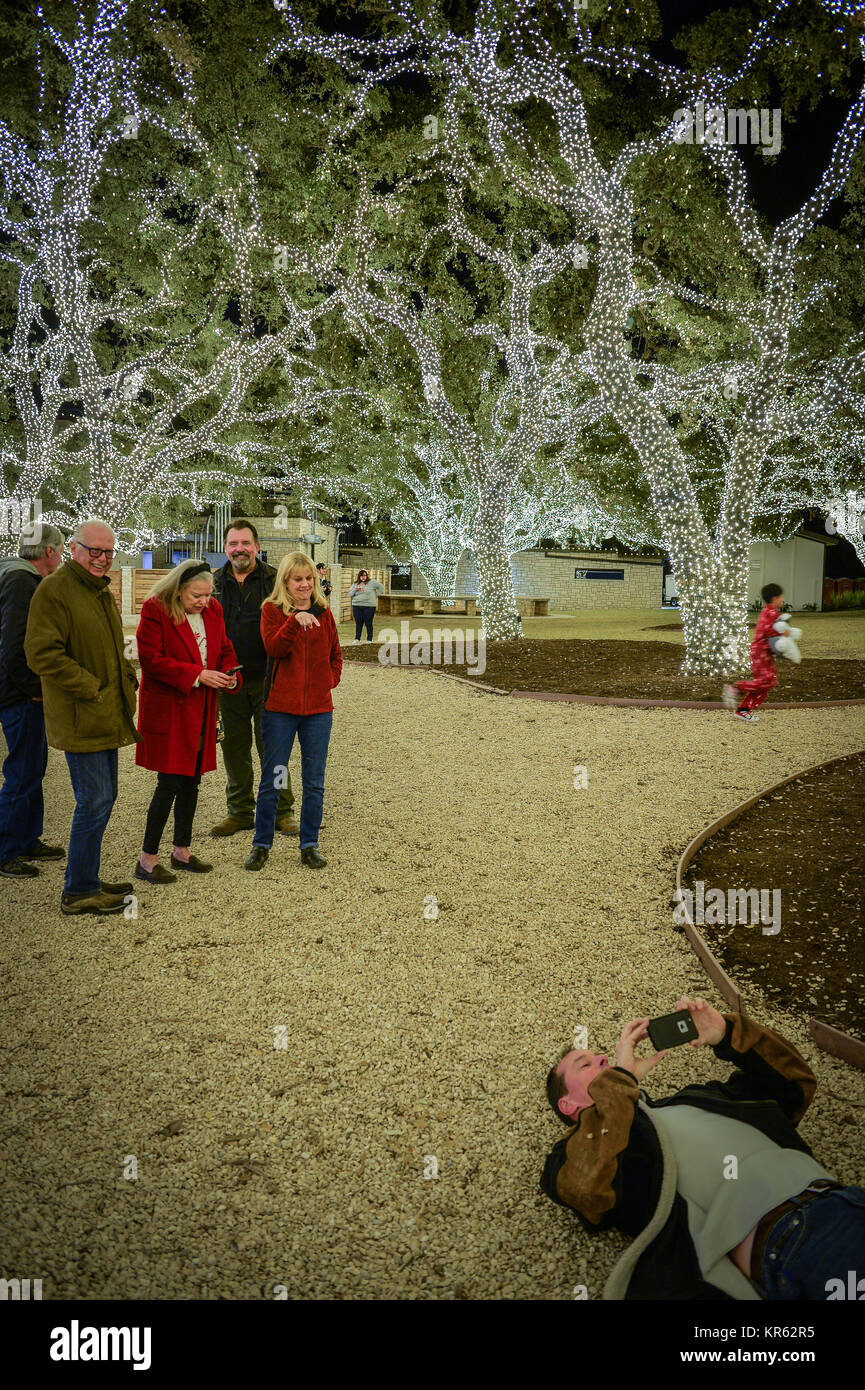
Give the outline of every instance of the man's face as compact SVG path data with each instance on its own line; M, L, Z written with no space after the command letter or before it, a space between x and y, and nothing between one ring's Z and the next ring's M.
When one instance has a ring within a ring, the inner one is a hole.
M577 1111L593 1103L588 1093L588 1087L597 1075L611 1064L605 1055L583 1050L573 1050L564 1057L557 1067L557 1074L564 1080L568 1093L559 1100L559 1109L564 1115L571 1116L576 1120Z
M256 562L257 556L260 552L260 543L255 541L250 530L244 529L231 529L226 537L225 552L235 572L246 573Z
M83 529L80 542L70 542L71 557L94 577L104 577L110 569L114 556L115 537L109 528L91 524ZM88 547L100 550L98 554L91 555ZM105 554L106 549L109 553Z
M51 547L47 547L44 556L46 567L49 573L54 573L61 563L63 558L63 550L61 545L56 548Z

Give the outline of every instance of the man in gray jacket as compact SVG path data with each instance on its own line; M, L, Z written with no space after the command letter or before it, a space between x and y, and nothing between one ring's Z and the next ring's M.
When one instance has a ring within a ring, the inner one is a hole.
M61 563L64 543L63 534L54 526L37 521L20 533L17 558L0 558L0 720L8 749L3 768L3 784L0 790L0 875L18 878L38 876L38 870L29 860L63 859L64 849L45 845L41 839L44 821L43 781L47 765L47 746L40 680L25 663L24 641L31 599L43 578L53 573Z
M68 850L65 887L60 908L65 915L117 913L123 910L133 883L105 883L99 876L102 840L117 796L118 748L141 740L135 725L137 676L124 651L123 631L117 606L110 592L108 574L115 552L115 537L110 528L96 519L79 524L70 540L71 560L41 582L32 598L24 644L28 666L41 677L48 744L65 752L76 801Z

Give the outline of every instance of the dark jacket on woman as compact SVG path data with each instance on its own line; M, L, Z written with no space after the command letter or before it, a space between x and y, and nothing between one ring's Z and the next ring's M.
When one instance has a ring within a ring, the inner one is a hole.
M203 669L198 644L188 620L177 624L159 600L150 597L143 603L137 635L138 653L142 675L139 708L139 729L143 739L136 751L136 764L155 771L190 776L195 775L198 750L203 731L202 774L216 768L217 689L194 684ZM220 603L213 597L202 612L207 646L207 669L226 672L239 663L227 637ZM237 673L239 687L242 673Z
M313 604L311 614L318 619L319 626L300 626L294 613L287 615L273 603L266 602L262 610L261 623L262 638L269 658L269 682L266 686L265 709L299 715L315 714L334 710L330 691L341 681L342 657L335 620L330 609Z
M682 1104L752 1125L781 1148L812 1154L796 1128L816 1089L816 1078L799 1052L781 1036L741 1014L725 1014L726 1037L712 1049L717 1057L737 1066L727 1081L689 1085L666 1099L650 1100L630 1071L615 1066L601 1071L588 1086L593 1104L580 1112L579 1120L548 1156L541 1179L542 1190L556 1203L574 1208L584 1228L590 1232L616 1227L632 1237L632 1243L620 1258L606 1283L603 1298L634 1300L728 1299L732 1296L703 1278L690 1231L686 1201L676 1189L676 1166L669 1142L652 1120L652 1110Z
M95 577L74 560L68 560L39 583L31 599L24 647L27 663L41 679L47 740L53 748L70 752L109 751L138 741L135 723L137 676L130 660L125 656L123 631L117 605L110 591L108 576Z

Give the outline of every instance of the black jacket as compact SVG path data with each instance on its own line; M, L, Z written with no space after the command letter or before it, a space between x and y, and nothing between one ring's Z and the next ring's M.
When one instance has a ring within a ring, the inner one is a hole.
M0 709L42 696L40 679L27 665L24 653L24 642L31 600L41 580L41 576L30 561L16 558L2 558L0 562Z
M614 1066L599 1073L588 1087L594 1104L580 1112L578 1123L557 1143L547 1159L541 1179L542 1190L557 1204L573 1207L585 1230L593 1232L614 1226L632 1237L633 1243L616 1264L604 1291L604 1299L649 1300L727 1300L731 1296L703 1278L689 1229L687 1205L675 1185L675 1161L650 1116L653 1108L684 1104L749 1123L781 1147L812 1154L796 1127L814 1092L816 1081L809 1067L791 1043L742 1014L728 1014L724 1039L712 1049L717 1057L737 1067L726 1082L689 1085L668 1098L651 1101L630 1072Z
M214 572L214 591L222 607L227 634L243 670L244 677L264 675L267 658L261 635L261 604L273 592L277 569L262 562L259 557L255 568L241 586L236 582L230 561Z

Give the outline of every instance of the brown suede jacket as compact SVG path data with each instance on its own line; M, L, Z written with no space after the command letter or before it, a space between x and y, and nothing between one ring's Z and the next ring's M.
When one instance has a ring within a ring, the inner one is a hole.
M634 1244L611 1277L603 1297L634 1299L721 1299L729 1296L703 1279L688 1228L686 1204L665 1172L664 1148L651 1118L651 1108L684 1104L750 1123L781 1147L812 1153L795 1129L815 1093L816 1079L801 1054L778 1034L741 1014L725 1014L726 1037L712 1049L720 1060L734 1062L736 1069L726 1081L687 1086L670 1097L652 1102L630 1072L616 1066L599 1072L588 1089L592 1102L548 1156L541 1179L541 1187L556 1203L573 1208L588 1231L617 1227L634 1238Z

